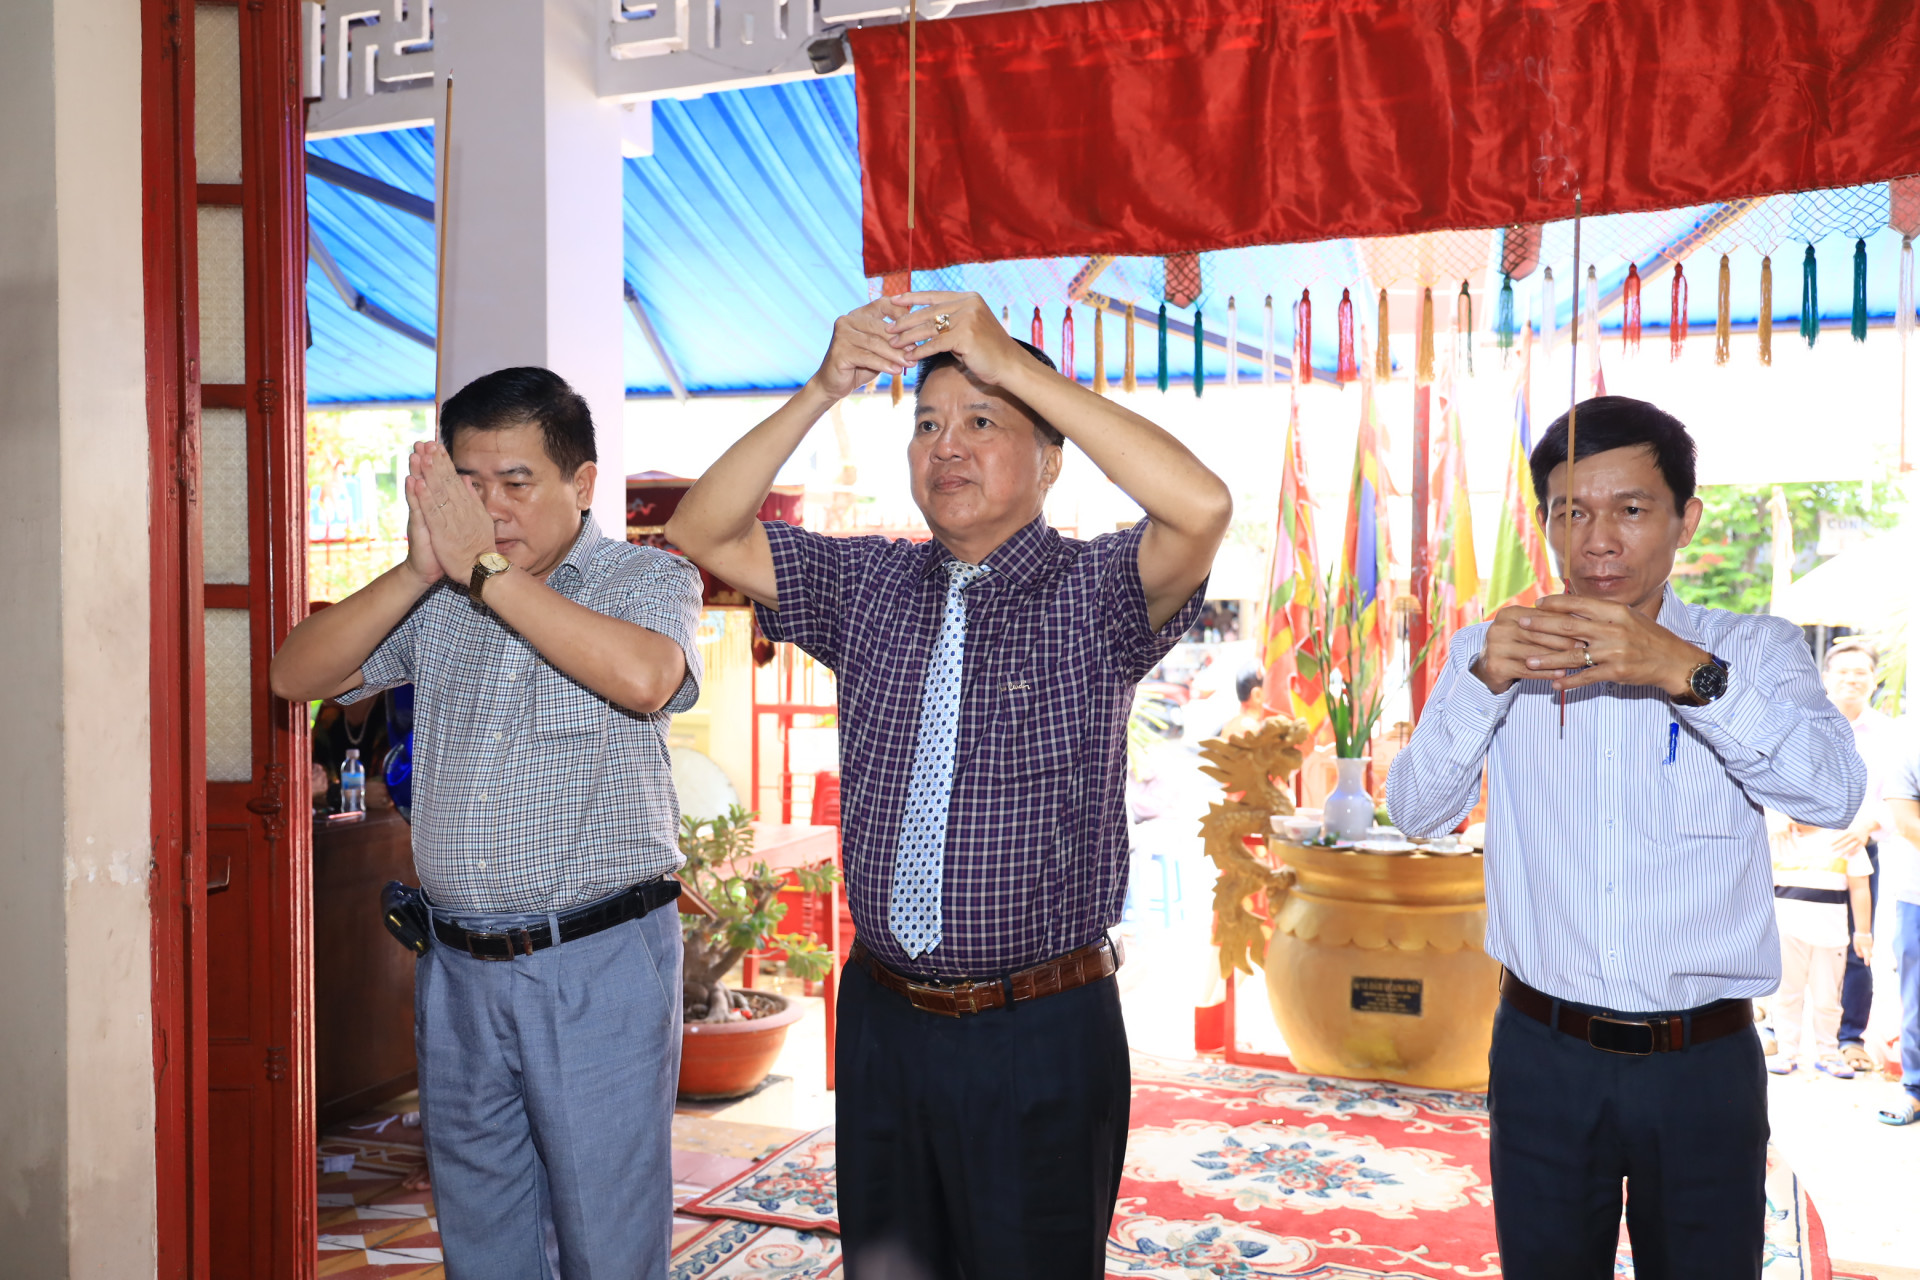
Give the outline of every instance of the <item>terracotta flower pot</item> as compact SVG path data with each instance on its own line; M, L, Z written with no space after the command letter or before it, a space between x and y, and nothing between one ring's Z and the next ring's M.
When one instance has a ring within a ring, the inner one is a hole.
M765 1078L782 1049L790 1026L801 1018L804 1009L776 993L755 991L754 995L778 1002L782 1007L776 1013L736 1022L716 1023L690 1022L683 1024L683 1045L678 1090L680 1096L692 1099L730 1098L748 1093Z

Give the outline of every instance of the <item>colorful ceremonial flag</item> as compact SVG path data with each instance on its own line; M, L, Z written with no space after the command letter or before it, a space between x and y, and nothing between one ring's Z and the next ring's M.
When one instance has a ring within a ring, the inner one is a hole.
M1432 496L1429 544L1434 550L1430 613L1433 622L1430 645L1425 659L1430 681L1436 683L1443 668L1451 635L1478 619L1480 581L1475 553L1464 456L1464 435L1452 363L1450 359L1436 388L1441 425L1434 461L1430 491Z
M1523 337L1523 352L1514 393L1515 432L1510 454L1503 504L1487 583L1485 616L1491 617L1503 608L1515 605L1528 606L1555 589L1544 534L1536 513L1537 504L1528 463L1532 445L1529 398L1532 336L1530 328Z
M1373 650L1374 670L1384 670L1391 640L1390 549L1387 503L1387 478L1381 455L1382 428L1375 403L1370 361L1361 363L1361 410L1342 556L1342 594L1351 593L1350 602L1342 601L1356 616L1355 634ZM1337 646L1333 661L1344 664L1348 656Z
M1266 704L1274 712L1306 721L1315 739L1321 734L1328 715L1323 677L1315 670L1302 671L1297 652L1311 643L1310 620L1316 616L1320 584L1311 502L1300 439L1297 386L1292 393L1282 463L1282 477L1266 613L1263 656Z

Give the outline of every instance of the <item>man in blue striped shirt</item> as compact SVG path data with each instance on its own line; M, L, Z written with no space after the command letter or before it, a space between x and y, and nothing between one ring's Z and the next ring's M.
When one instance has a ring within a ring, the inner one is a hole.
M1781 971L1763 807L1818 827L1846 827L1862 802L1866 775L1847 720L1830 704L1800 630L1788 621L1683 604L1669 583L1676 552L1690 542L1701 516L1693 442L1680 422L1647 402L1602 396L1579 405L1571 493L1564 416L1542 437L1529 462L1568 591L1462 631L1419 728L1390 771L1387 802L1397 826L1420 835L1452 830L1477 802L1483 765L1488 771L1486 951L1506 967L1490 1057L1493 1191L1504 1275L1520 1279L1611 1276L1625 1179L1636 1273L1646 1279L1759 1276L1763 1233L1767 1082L1750 999L1776 989Z

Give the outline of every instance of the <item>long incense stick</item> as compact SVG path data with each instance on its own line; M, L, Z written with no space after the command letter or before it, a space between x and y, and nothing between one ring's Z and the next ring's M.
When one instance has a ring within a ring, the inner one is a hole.
M451 127L453 108L453 77L449 73L445 79L445 105L437 136L441 173L436 208L438 222L437 233L435 343L435 430L444 386L443 375L447 335L446 320L446 295L448 274L448 229L450 221Z
M1571 366L1567 442L1567 451L1565 548L1562 569L1563 584L1568 594L1572 594L1574 492L1578 390L1578 347L1580 323L1581 195L1576 191L1574 227L1574 261L1570 345ZM1560 726L1564 732L1568 691L1563 687L1560 691Z
M908 291L912 290L913 253L916 222L917 150L917 29L918 17L917 0L910 0L908 28L908 122L909 134L907 152L907 221L908 239L906 268Z

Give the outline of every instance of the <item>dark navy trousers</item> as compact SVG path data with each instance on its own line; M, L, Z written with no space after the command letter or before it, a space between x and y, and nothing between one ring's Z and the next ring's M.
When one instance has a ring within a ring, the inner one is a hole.
M1502 1273L1509 1280L1604 1280L1613 1276L1624 1185L1636 1275L1642 1280L1758 1280L1762 1266L1768 1126L1766 1073L1758 1033L1749 1029L1682 1051L1634 1057L1605 1052L1501 1004L1496 1016L1490 1058L1491 1164Z
M1097 1280L1106 1274L1106 1246L1125 1153L1130 1103L1129 1058L1116 981L1110 977L1075 989L975 1015L953 1018L921 1011L856 965L844 971L837 1035L837 1184L848 1280Z

